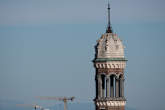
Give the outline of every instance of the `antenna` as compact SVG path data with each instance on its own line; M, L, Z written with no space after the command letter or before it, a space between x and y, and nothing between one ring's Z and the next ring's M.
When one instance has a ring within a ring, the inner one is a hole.
M112 33L112 30L110 20L110 3L108 1L108 9L107 7L108 11L108 26L106 32L107 33Z

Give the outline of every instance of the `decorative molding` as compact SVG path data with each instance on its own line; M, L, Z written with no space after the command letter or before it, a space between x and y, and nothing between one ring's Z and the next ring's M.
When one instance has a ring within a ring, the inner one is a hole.
M107 107L120 106L125 106L126 105L126 101L97 101L95 102L98 107L106 107L109 106Z
M124 69L122 68L97 68L96 70L96 74L110 75L123 74L124 74Z
M126 62L120 61L113 61L111 62L98 62L94 63L94 66L97 68L125 68L126 64Z
M123 57L124 58L97 58L93 61L96 62L101 62L114 61L129 61L127 59Z

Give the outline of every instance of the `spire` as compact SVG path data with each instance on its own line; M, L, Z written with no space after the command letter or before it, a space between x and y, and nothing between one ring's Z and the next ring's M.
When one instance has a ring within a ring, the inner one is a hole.
M108 9L107 7L108 11L108 26L106 32L107 33L112 33L112 30L110 20L110 4L108 2Z

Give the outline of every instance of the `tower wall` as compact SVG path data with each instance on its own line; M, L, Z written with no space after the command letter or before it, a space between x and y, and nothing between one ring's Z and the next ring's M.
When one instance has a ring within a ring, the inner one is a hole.
M124 105L125 107L126 101L124 95L124 72L125 64L126 60L124 58L119 60L120 59L113 59L107 58L109 59L104 59L105 61L99 59L95 59L94 62L94 66L96 70L95 78L96 86L96 96L94 101L95 101L96 110L124 110Z

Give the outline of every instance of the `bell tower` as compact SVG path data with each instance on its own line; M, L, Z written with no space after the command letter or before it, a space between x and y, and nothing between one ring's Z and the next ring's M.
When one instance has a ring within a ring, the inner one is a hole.
M124 96L124 71L126 64L127 59L126 61L124 54L124 46L122 42L118 36L114 33L113 32L110 21L110 6L108 2L108 25L106 31L107 32L103 34L97 42L96 46L95 47L95 57L93 61L96 72L95 76L96 88L96 96L94 100L95 104L96 110L124 110L125 108L126 100Z

